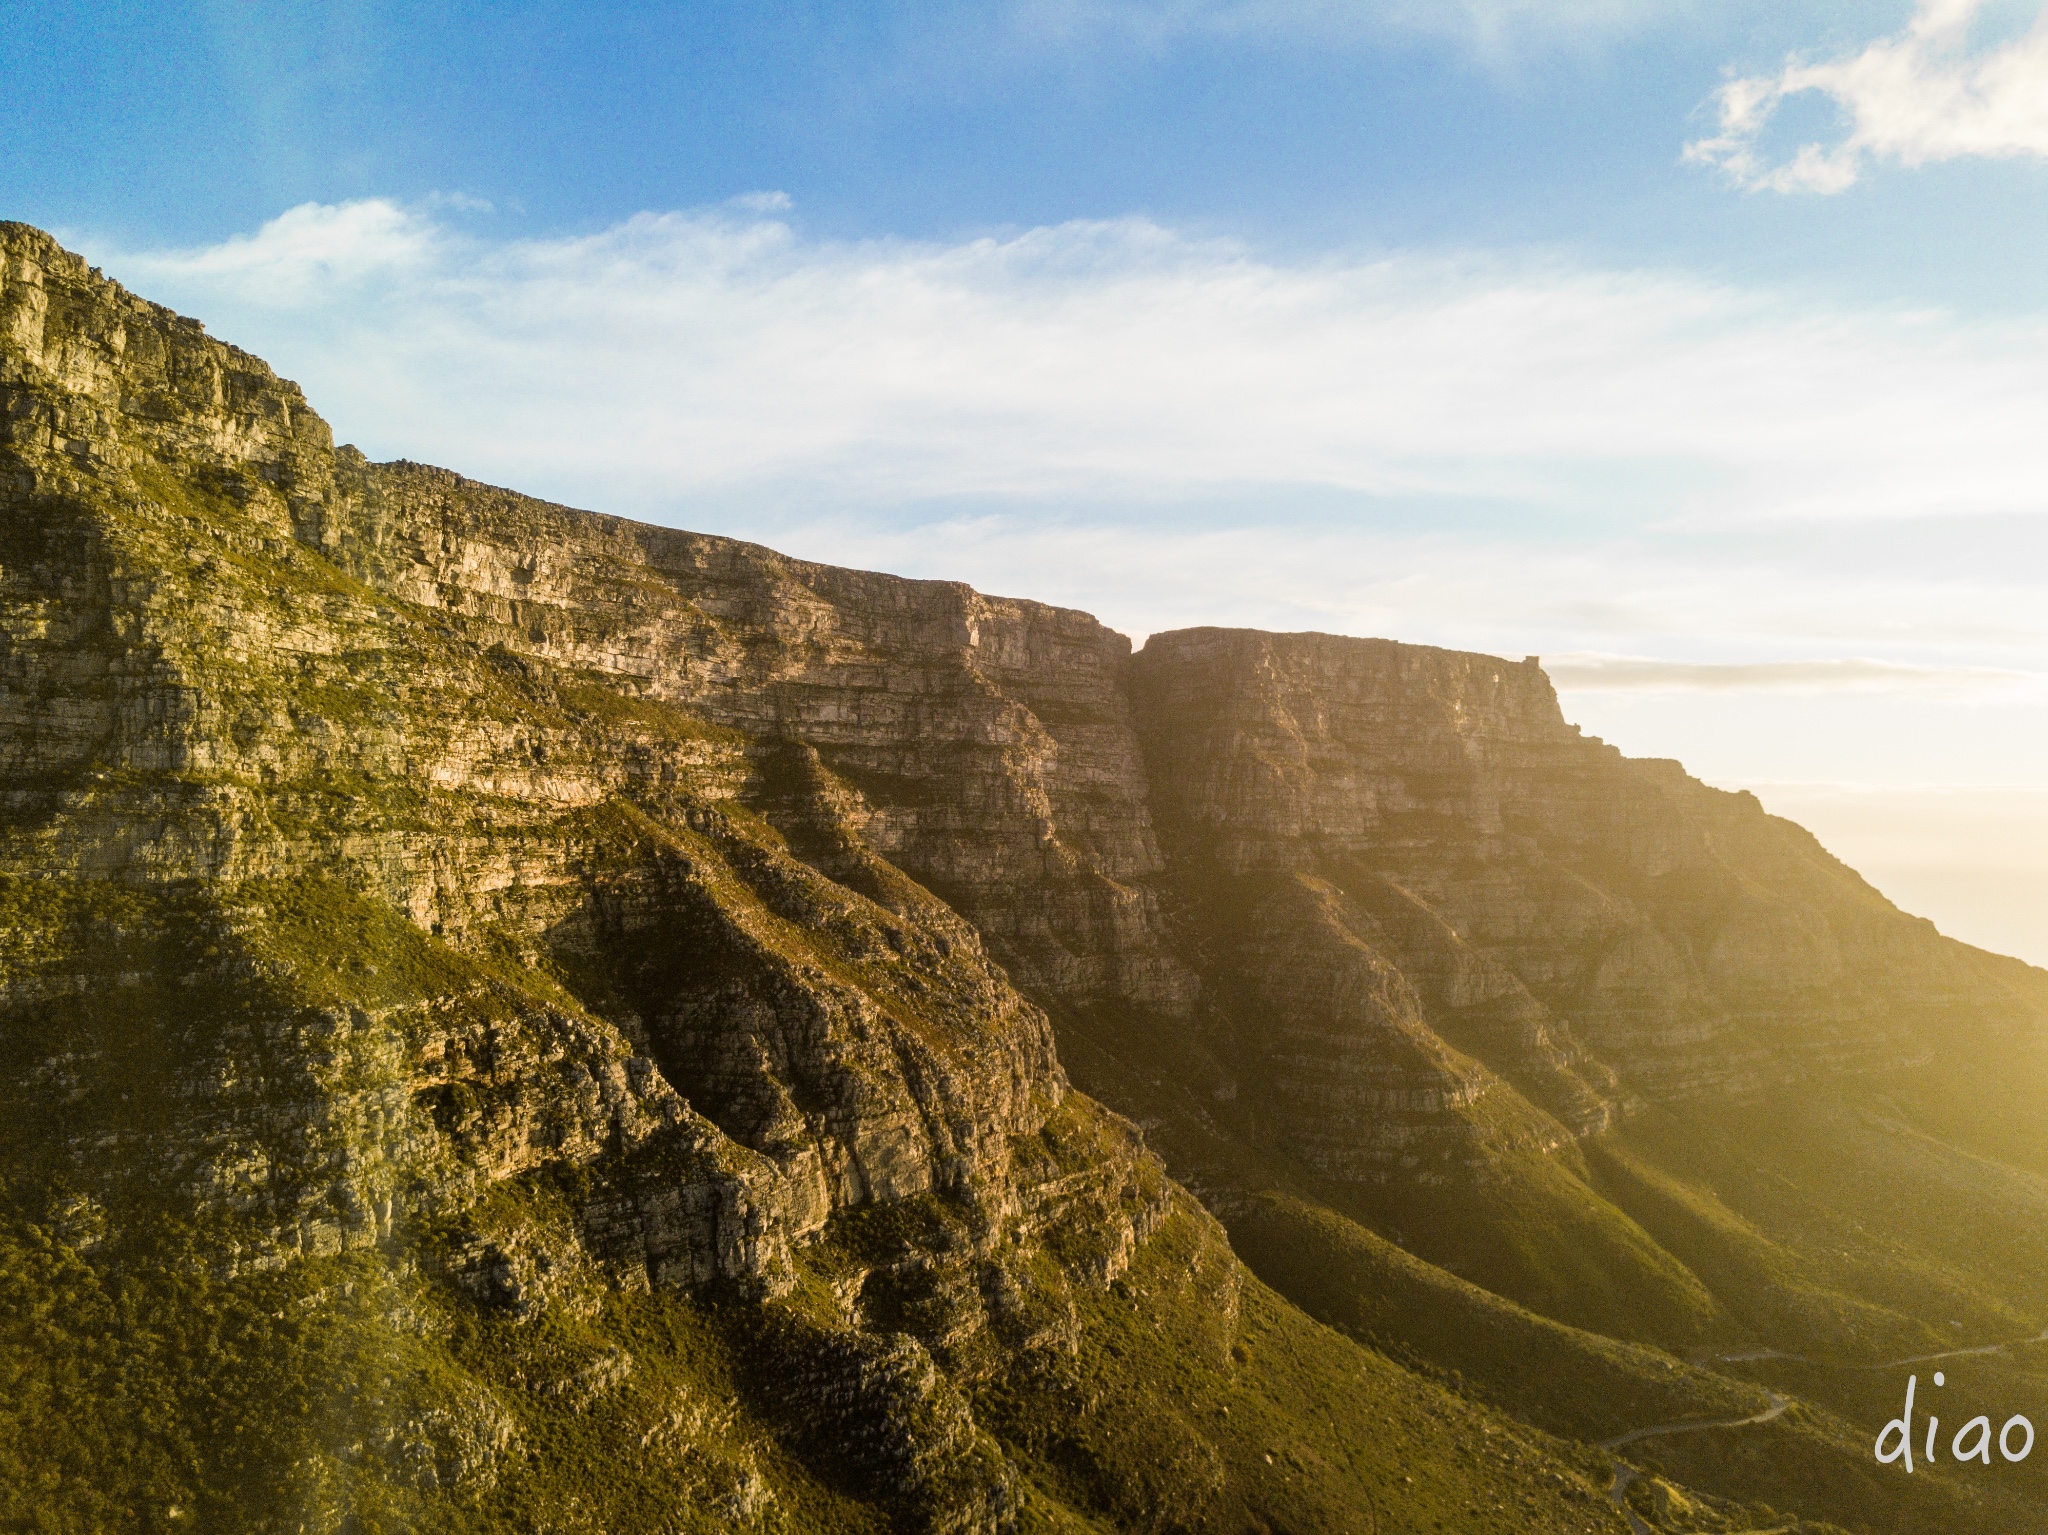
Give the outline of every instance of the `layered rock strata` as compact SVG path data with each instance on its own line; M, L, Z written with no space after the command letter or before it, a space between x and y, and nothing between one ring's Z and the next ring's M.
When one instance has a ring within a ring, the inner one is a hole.
M1195 629L1153 637L1134 661L1131 686L1167 862L1192 890L1188 904L1243 938L1216 969L1230 981L1255 978L1232 1010L1282 1076L1315 1082L1313 1062L1358 1061L1357 1072L1398 1074L1413 1102L1470 1103L1490 1072L1577 1135L1600 1129L1630 1097L1736 1093L1837 1072L1897 1069L1927 1059L1952 1025L2037 1034L2048 1014L2041 973L1941 938L1930 923L1905 916L1796 826L1766 815L1752 795L1711 790L1670 762L1632 760L1565 723L1539 666L1385 641ZM1312 1104L1282 1083L1304 1126L1373 1123L1381 1085L1365 1086L1349 1109ZM1305 1057L1271 1018L1325 1019ZM1329 980L1346 969L1362 978L1345 1001L1329 997ZM1440 1041L1427 1060L1411 1044L1421 1019Z
M1057 654L1105 709L1117 645L1090 621L948 589L805 571L821 598L765 550L654 542L691 594L629 581L605 615L597 586L538 577L548 534L512 521L455 550L486 587L507 554L502 608L385 568L371 531L340 562L333 530L399 513L440 539L421 501L460 484L428 470L372 474L265 365L105 282L43 237L10 225L0 241L6 521L0 556L0 762L5 764L5 1180L11 1201L112 1263L146 1263L173 1218L220 1281L398 1248L489 1309L542 1319L599 1273L621 1288L788 1293L835 1214L934 1199L958 1209L1001 1294L1001 1252L1056 1239L1086 1286L1114 1281L1166 1206L1156 1161L1092 1104L1071 1104L1046 1018L986 955L979 931L883 856L913 843L964 889L1033 881L1092 939L1079 955L1027 917L1002 931L1075 989L1137 975L1115 936L1141 902L1102 870L1157 854L1108 813L1085 859L1049 832L1054 798L1082 824L1127 777L1079 747L1055 790L1044 733L974 667L978 623L999 669ZM907 1527L993 1529L1013 1523L1013 1479L911 1330L872 1334L854 1308L810 1343L846 1410L887 1429L860 1476L885 1481ZM866 740L875 717L988 780L980 807L874 808L845 775L908 777L893 755L829 763L790 724ZM1088 1159L1062 1166L1035 1149L1057 1116ZM892 678L875 658L893 647L914 663Z
M793 856L906 914L883 873L904 872L945 945L986 943L1027 995L1065 1017L1118 1012L1192 1021L1199 996L1229 1059L1288 1103L1295 1149L1324 1171L1417 1167L1420 1141L1496 1136L1540 1146L1599 1131L1631 1097L1743 1090L1813 1072L1924 1057L1927 1021L1945 1014L2034 1026L2038 985L1906 919L1796 829L1659 763L1631 762L1566 725L1539 667L1386 642L1201 630L1154 637L1140 654L1088 616L924 582L812 566L754 546L572 512L416 465L372 465L332 441L293 385L179 317L118 292L39 236L11 234L4 297L15 493L45 510L13 527L19 603L4 749L24 785L79 767L208 775L144 836L106 793L66 808L67 826L101 815L101 835L36 844L37 860L245 876L282 863L250 784L269 801L302 799L311 775L350 771L482 798L507 822L585 811L657 786L750 799ZM520 867L519 839L411 836L386 820L325 845L423 924L457 939L484 919L570 933L632 931L634 897L592 894L582 917L551 909ZM293 547L354 579L291 603L249 601L247 564ZM698 1001L637 1025L678 1059L761 1004L728 980L716 1024ZM148 515L118 530L62 512L65 497L111 476ZM772 1140L783 1113L713 1073L696 1086ZM800 1178L855 1190L869 1175L841 1160ZM458 644L501 658L476 682L449 664ZM196 496L235 511L199 536ZM367 634L403 613L405 645ZM608 749L589 749L595 708Z
M921 582L809 564L748 544L572 512L419 465L371 465L344 451L331 497L301 531L363 580L392 595L490 627L510 650L602 680L634 697L687 705L705 718L759 737L804 742L831 775L860 839L969 917L1028 991L1065 1000L1136 999L1170 1010L1187 1006L1191 977L1161 946L1147 880L1160 871L1141 764L1121 683L1130 643L1089 616L1026 601L986 597L956 583Z
M367 463L264 364L120 289L32 229L0 224L0 1274L35 1291L0 1319L57 1315L18 1356L120 1402L161 1488L256 1432L234 1401L291 1403L298 1448L208 1474L219 1509L291 1506L315 1529L582 1527L582 1497L532 1465L631 1441L660 1467L606 1517L659 1527L631 1498L687 1486L693 1526L995 1531L1097 1517L1121 1528L1358 1527L1364 1474L1274 1452L1130 1364L1150 1355L1305 1436L1337 1422L1325 1399L1494 1431L1258 1291L1130 1122L1070 1087L1056 1038L1196 1107L1153 1118L1171 1150L1201 1143L1206 1193L1220 1209L1255 1185L1422 1191L1516 1177L1575 1220L1597 1205L1577 1150L1648 1101L1731 1101L1780 1084L1911 1067L1948 1040L2038 1040L2048 977L1940 939L1758 805L1578 736L1537 666L1377 641L1198 629L1130 644L1086 615L559 508L420 465ZM1601 1239L1665 1315L1712 1309L1698 1280L1618 1215ZM1573 1478L1531 1447L1520 1527L1581 1528ZM1312 1411L1281 1406L1308 1339L1344 1364ZM147 1352L175 1410L135 1401L108 1338ZM133 1320L193 1316L196 1342Z

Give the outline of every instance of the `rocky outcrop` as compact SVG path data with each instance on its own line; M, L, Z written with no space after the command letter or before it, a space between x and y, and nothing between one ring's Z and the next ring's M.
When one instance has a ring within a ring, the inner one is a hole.
M414 464L374 465L332 441L293 385L183 318L124 294L35 232L11 226L1 287L12 492L3 756L23 811L18 863L122 879L241 879L318 866L376 892L458 948L494 929L575 963L646 972L607 1004L615 1048L791 1179L795 1229L812 1229L837 1203L958 1185L1063 1091L1043 1020L980 959L983 943L1025 993L1061 1017L1140 1016L1195 1032L1282 1111L1288 1144L1320 1172L1381 1179L1498 1140L1543 1147L1599 1131L1640 1097L1751 1090L1809 1072L1910 1063L1940 1016L2036 1027L2039 987L1906 919L1795 829L1662 763L1631 762L1565 724L1539 666L1379 641L1205 630L1155 636L1140 654L1088 616L933 583L814 566L753 546L569 511ZM998 1026L1005 1048L952 1071L876 1028L931 1008L892 980L884 1002L802 954L801 930L850 889L839 936ZM617 847L616 806L656 819L619 870L570 873L559 846ZM722 804L765 817L772 848L734 832ZM336 774L378 787L336 803Z
M1127 998L1174 1010L1188 1005L1192 980L1161 946L1148 880L1160 871L1144 776L1121 683L1129 642L1085 614L979 594L957 583L921 582L809 564L746 543L639 525L549 505L420 465L371 465L344 451L337 492L313 536L337 561L380 590L487 628L511 651L601 680L633 697L686 705L708 719L760 738L803 742L837 781L836 792L859 840L969 917L1028 991L1077 1002Z
M339 455L292 385L178 317L126 295L32 230L0 229L5 542L0 549L0 891L10 915L0 940L0 1166L9 1210L108 1264L147 1272L185 1245L214 1285L309 1284L322 1265L397 1262L489 1319L550 1333L625 1294L750 1297L769 1374L796 1394L759 1398L796 1453L912 1530L1013 1529L1018 1478L961 1393L1003 1365L1001 1337L1073 1350L1070 1287L1107 1287L1139 1251L1168 1200L1155 1157L1097 1106L1071 1098L1047 1018L988 955L984 935L1053 995L1188 985L1157 947L1144 892L1120 880L1156 867L1117 670L1128 646L1079 614L789 563L765 551L564 513L424 470ZM454 1379L367 1422L335 1464L368 1487L485 1499L518 1432L482 1383ZM934 1204L956 1213L822 1323L802 1303L853 1212ZM619 1386L547 1366L547 1411L577 1412ZM717 1473L729 1515L773 1517L756 1473ZM1055 744L1026 702L1069 705L1069 746ZM435 1327L417 1296L395 1302L401 1335Z

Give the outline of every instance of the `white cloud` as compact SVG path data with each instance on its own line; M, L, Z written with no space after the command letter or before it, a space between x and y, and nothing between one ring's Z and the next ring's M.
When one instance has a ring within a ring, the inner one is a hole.
M1970 325L1922 313L1816 311L1678 276L1585 270L1540 262L1417 256L1279 261L1135 220L1072 224L952 243L814 242L754 207L638 217L590 236L488 242L384 201L296 208L252 235L193 251L94 253L138 289L186 308L297 376L342 433L376 452L432 458L519 484L570 487L622 509L652 510L741 493L862 505L948 498L1162 500L1328 494L1533 513L1690 519L1703 527L1738 519L2041 512L2048 478L2048 335L2039 324Z
M1904 30L1871 43L1859 53L1819 64L1791 58L1777 75L1735 77L1717 91L1718 133L1686 145L1687 160L1718 166L1746 188L1837 193L1856 183L1870 159L1891 159L1910 166L1964 157L2015 158L2048 156L2048 9L2021 35L1985 47L1973 35L1987 8L1987 0L1921 0ZM1782 104L1808 92L1835 102L1845 123L1845 133L1832 144L1808 142L1774 163L1760 143Z
M367 200L332 206L309 203L292 209L267 223L254 236L236 236L212 246L137 258L137 271L160 281L190 286L199 291L224 288L258 304L315 308L333 302L338 288L373 278L395 279L423 269L446 243L442 231L429 220L383 200ZM471 201L456 195L434 201L463 210Z

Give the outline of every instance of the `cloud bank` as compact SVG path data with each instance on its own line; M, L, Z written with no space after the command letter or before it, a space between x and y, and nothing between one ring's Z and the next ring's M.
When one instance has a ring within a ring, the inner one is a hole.
M2048 9L2022 35L1987 47L1972 35L1987 9L1987 0L1922 0L1902 32L1873 42L1855 55L1818 63L1791 58L1778 74L1732 78L1715 94L1719 132L1686 145L1687 160L1717 166L1744 187L1785 192L1838 193L1855 184L1870 161L1889 159L1910 166L1965 157L2048 158ZM1775 162L1761 147L1762 139L1785 101L1812 92L1836 104L1847 129L1832 145L1809 141Z
M185 252L93 251L114 272L296 371L342 431L373 451L458 460L476 473L565 487L643 511L739 492L848 502L1083 500L1125 503L1328 494L1497 514L1729 520L2039 513L2048 481L2048 327L1973 326L1927 314L1827 312L1667 274L1588 271L1549 262L1409 255L1278 261L1224 241L1191 239L1143 220L1069 224L946 244L809 242L761 198L707 212L641 216L585 237L489 241L431 213L378 201L296 208L249 236Z

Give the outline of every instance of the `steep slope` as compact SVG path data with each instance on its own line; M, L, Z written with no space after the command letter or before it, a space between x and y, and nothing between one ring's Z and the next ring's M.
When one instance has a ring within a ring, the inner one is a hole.
M1066 1024L1062 1052L1085 1084L1148 1124L1176 1170L1203 1190L1261 1273L1314 1313L1463 1377L1476 1392L1546 1422L1638 1397L1613 1356L1527 1321L1509 1326L1419 1257L1559 1321L1711 1361L1766 1356L1748 1370L1858 1414L1754 1429L1749 1454L1712 1454L1725 1433L1646 1448L1694 1484L1875 1528L1909 1517L1868 1480L1868 1445L1904 1387L1877 1362L2033 1335L2048 1318L2047 1202L2035 1168L2048 1089L2048 974L1950 941L1894 908L1799 829L1660 762L1634 762L1566 725L1537 666L1370 640L1201 630L1155 636L1134 659L1131 696L1150 771L1170 939L1203 981L1191 1047L1139 1008ZM1532 1405L1526 1380L1541 1365L1562 1398ZM1876 1374L1894 1387L1886 1413L1858 1383ZM1768 1364L1772 1352L1826 1360L1818 1369ZM1376 1252L1355 1219L1403 1244ZM1975 1490L2012 1492L2018 1471Z
M530 595L553 545L503 516L492 537L523 549L498 608L407 583L384 567L396 507L421 546L445 536L418 498L468 490L451 476L339 454L294 387L175 316L128 296L32 230L1 226L0 589L0 902L0 1521L27 1528L1330 1529L1420 1527L1472 1508L1493 1528L1582 1528L1605 1468L1325 1333L1243 1273L1213 1219L1169 1183L1130 1125L1067 1088L1046 1018L988 957L978 929L886 856L909 848L1047 989L1110 986L1171 998L1187 981L1147 941L1143 896L1115 878L1157 857L1128 801L1135 752L1112 681L1121 650L1090 620L550 511L594 543L646 540L698 585L663 589L646 656L632 642L651 578L548 617ZM983 644L1042 697L1108 717L1100 762L1076 748L1055 773L1043 731L962 654ZM877 803L850 785L913 781L923 762L856 750L868 710L951 772L952 799ZM1404 1468L1361 1451L1392 1436Z
M1581 1083L1584 1045L1639 1093L1663 1097L1742 1091L1832 1071L1886 1069L1927 1060L1942 1027L2036 1030L2048 1012L2048 977L1941 938L1927 921L1905 917L1795 825L1765 815L1752 796L1709 790L1670 762L1635 761L1566 725L1539 667L1382 641L1199 630L1155 637L1139 658L1134 686L1166 835L1182 862L1233 877L1268 871L1327 878L1347 889L1435 1017L1459 1019L1461 1041L1580 1129L1596 1123L1602 1078Z
M1768 1383L1811 1399L1764 1429L1659 1441L1652 1519L1780 1523L1745 1499L1863 1528L2040 1528L2039 1492L1943 1468L1894 1489L1867 1464L1869 1394L1727 1352L1886 1357L2048 1321L2047 1196L2034 1173L2048 976L1944 941L1754 804L1578 737L1536 666L1378 642L1201 630L1130 645L1086 615L563 509L420 465L367 463L263 364L106 281L32 229L0 233L0 1479L2 1520L34 1528L1619 1530L1609 1455L1569 1441L1749 1412ZM1858 1191L1879 1173L1907 1215Z
M2032 1093L2036 1124L2047 1083L2048 974L1957 944L1897 910L1794 825L1766 816L1751 796L1708 789L1670 763L1632 761L1564 724L1547 680L1533 664L1338 637L1199 630L1155 637L1136 659L1132 689L1178 910L1205 983L1204 1035L1247 1102L1231 1104L1249 1139L1283 1145L1296 1165L1433 1256L1565 1319L1685 1345L1713 1336L1718 1310L1659 1257L1637 1220L1647 1196L1603 1197L1578 1165L1575 1141L1600 1137L1642 1106L1794 1102L1805 1119L1837 1100L1977 1101ZM1470 1220L1439 1230L1448 1211L1495 1229L1482 1251L1469 1242ZM1614 1175L1605 1192L1640 1186Z

